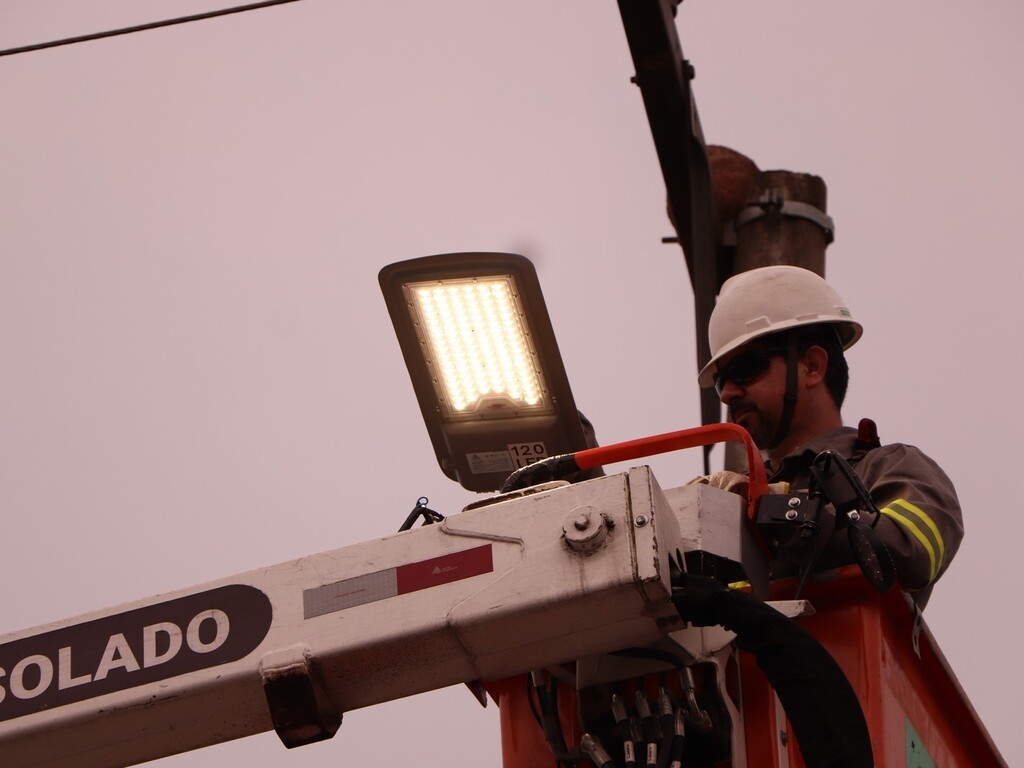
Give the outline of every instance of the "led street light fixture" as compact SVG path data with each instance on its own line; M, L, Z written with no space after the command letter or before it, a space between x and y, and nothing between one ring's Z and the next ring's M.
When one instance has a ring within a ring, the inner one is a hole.
M523 309L511 276L409 282L403 286L420 342L434 371L435 390L446 419L485 417L491 412L505 413L508 408L550 410L550 401L542 387L536 352L527 330Z
M523 256L495 253L461 253L430 256L389 265L380 272L379 280L441 469L471 491L495 491L512 471L546 457L587 447L533 265Z

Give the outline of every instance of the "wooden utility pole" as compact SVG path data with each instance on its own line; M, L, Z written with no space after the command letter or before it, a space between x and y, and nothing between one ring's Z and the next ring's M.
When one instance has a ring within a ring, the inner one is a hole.
M825 249L833 238L834 226L826 213L827 193L825 182L818 176L788 171L776 170L760 172L753 178L753 195L732 222L736 243L731 274L737 274L754 268L773 265L791 265L804 268L825 277Z

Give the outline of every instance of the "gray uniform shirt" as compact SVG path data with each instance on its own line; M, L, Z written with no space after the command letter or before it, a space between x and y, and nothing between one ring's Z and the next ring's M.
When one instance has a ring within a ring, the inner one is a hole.
M896 443L868 450L853 466L881 513L875 529L892 556L900 585L912 595L919 606L923 608L937 579L944 573L957 550L963 537L962 513L953 484L940 467L916 447ZM820 451L832 450L849 460L856 452L857 429L842 427L817 436L775 464L766 463L770 482L787 481L793 491L806 490L810 477L810 463ZM829 567L855 562L847 545L845 531L838 531L824 555L820 566ZM875 515L868 514L864 519L871 524Z

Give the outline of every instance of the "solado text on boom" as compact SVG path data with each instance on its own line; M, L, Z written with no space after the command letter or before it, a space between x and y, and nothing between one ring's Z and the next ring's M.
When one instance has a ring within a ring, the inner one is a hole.
M75 675L72 668L73 650L71 646L59 648L56 661L47 655L35 654L22 659L11 668L6 689L0 682L0 703L5 699L8 691L17 699L32 699L46 692L55 680L59 691L105 679L112 670L122 669L129 673L165 663L176 657L184 643L194 653L208 653L222 646L227 639L230 626L227 614L219 609L211 609L200 612L192 618L184 632L176 623L164 621L142 627L142 659L137 659L123 633L117 633L110 636L95 672ZM209 620L216 623L216 635L207 643L200 638L200 627ZM26 685L26 670L36 667L37 675L31 675L30 680L38 676L38 681ZM157 638L162 635L167 647L159 653ZM0 667L0 680L8 674Z

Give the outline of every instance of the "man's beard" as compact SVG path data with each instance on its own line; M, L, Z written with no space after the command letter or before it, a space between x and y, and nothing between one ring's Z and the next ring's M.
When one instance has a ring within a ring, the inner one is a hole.
M778 424L757 407L754 403L740 400L733 403L728 407L728 417L730 422L738 424L748 432L756 446L763 451L773 448L776 443L776 436L778 429ZM737 411L742 423L736 421Z

